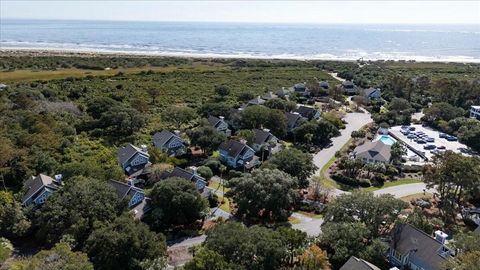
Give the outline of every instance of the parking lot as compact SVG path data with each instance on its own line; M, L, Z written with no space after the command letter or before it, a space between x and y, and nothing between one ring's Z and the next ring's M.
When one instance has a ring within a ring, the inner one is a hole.
M432 129L421 125L410 125L410 127L414 127L416 129L410 132L415 133L422 132L427 136L435 140L431 142L418 143L414 141L414 139L409 138L401 132L402 128L401 126L395 126L389 129L390 132L399 138L405 143L417 150L423 152L429 160L434 156L434 150L438 150L439 147L444 149L438 151L444 151L449 150L469 156L469 154L465 154L465 150L469 148L465 145L457 141L449 141L444 138L440 138L439 136L441 132ZM427 145L434 145L436 148L428 150L423 149Z

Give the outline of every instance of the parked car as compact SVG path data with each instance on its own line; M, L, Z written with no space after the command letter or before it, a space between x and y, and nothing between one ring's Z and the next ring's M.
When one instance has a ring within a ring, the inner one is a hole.
M410 132L411 131L415 131L416 128L414 127L409 127Z
M402 126L401 127L402 130L409 129L409 126L404 125Z
M428 142L435 142L435 139L431 137L427 137L426 140Z
M419 144L424 144L427 142L422 139L418 139L416 142Z
M449 136L447 134L443 133L439 133L439 138L446 138L446 136Z
M423 147L425 150L431 150L436 148L436 146L432 144L428 144Z
M446 148L446 147L442 145L443 146L438 146L437 149L441 150L445 150Z
M406 137L409 139L415 139L416 137L416 135L412 134L410 134Z
M450 136L450 135L445 138L449 141L457 141L458 140L457 137L453 136Z

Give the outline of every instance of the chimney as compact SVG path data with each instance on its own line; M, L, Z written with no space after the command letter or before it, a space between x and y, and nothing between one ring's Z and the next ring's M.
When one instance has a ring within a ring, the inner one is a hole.
M441 243L444 244L446 243L446 238L447 240L448 235L442 231L438 230L434 232L435 236L434 238Z
M62 174L56 174L58 175L54 175L54 177L55 181L59 184L62 184L62 180L63 176Z
M264 128L263 127L263 131L268 132L269 134L270 130L271 129Z
M198 168L195 166L190 166L189 168L195 176L196 174L197 176L197 172Z
M219 116L219 119L223 121L224 120L224 116Z
M140 146L141 150L145 153L148 153L148 150L147 145L143 144Z
M247 140L243 139L242 140L241 138L239 142L245 145L247 144Z
M180 131L178 130L174 130L174 134L179 137L180 137Z

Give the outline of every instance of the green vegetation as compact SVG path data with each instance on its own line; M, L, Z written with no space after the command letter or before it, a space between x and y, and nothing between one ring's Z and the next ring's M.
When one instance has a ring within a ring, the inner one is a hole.
M391 181L386 182L382 185L384 186L377 187L373 186L367 188L363 188L364 191L366 191L370 192L385 188L402 185L408 184L421 183L422 181L418 179L410 178L402 178L404 179L399 179Z

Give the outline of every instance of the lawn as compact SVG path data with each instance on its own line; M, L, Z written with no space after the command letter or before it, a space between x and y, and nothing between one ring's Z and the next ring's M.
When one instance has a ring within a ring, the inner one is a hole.
M226 212L231 213L230 203L229 199L220 195L216 195L218 196L218 201L220 204L219 208ZM224 202L222 205L221 203L223 199L224 201Z
M223 190L223 185L222 185L218 182L214 181L210 181L209 185L207 186L210 188L217 190L226 192L230 191L230 188L226 187L225 186Z
M330 178L325 176L326 171L331 167L334 162L335 162L336 158L334 155L321 169L320 171L320 175L316 178L322 183L322 185L328 188L340 189L341 188L339 184L335 181ZM339 151L339 152L343 151L349 146L352 141L351 137L342 147Z
M406 178L402 179L399 179L395 181L385 182L383 186L379 187L375 187L373 186L366 188L362 188L362 190L367 191L374 191L385 188L402 185L408 184L421 183L422 181L418 179L410 178Z

